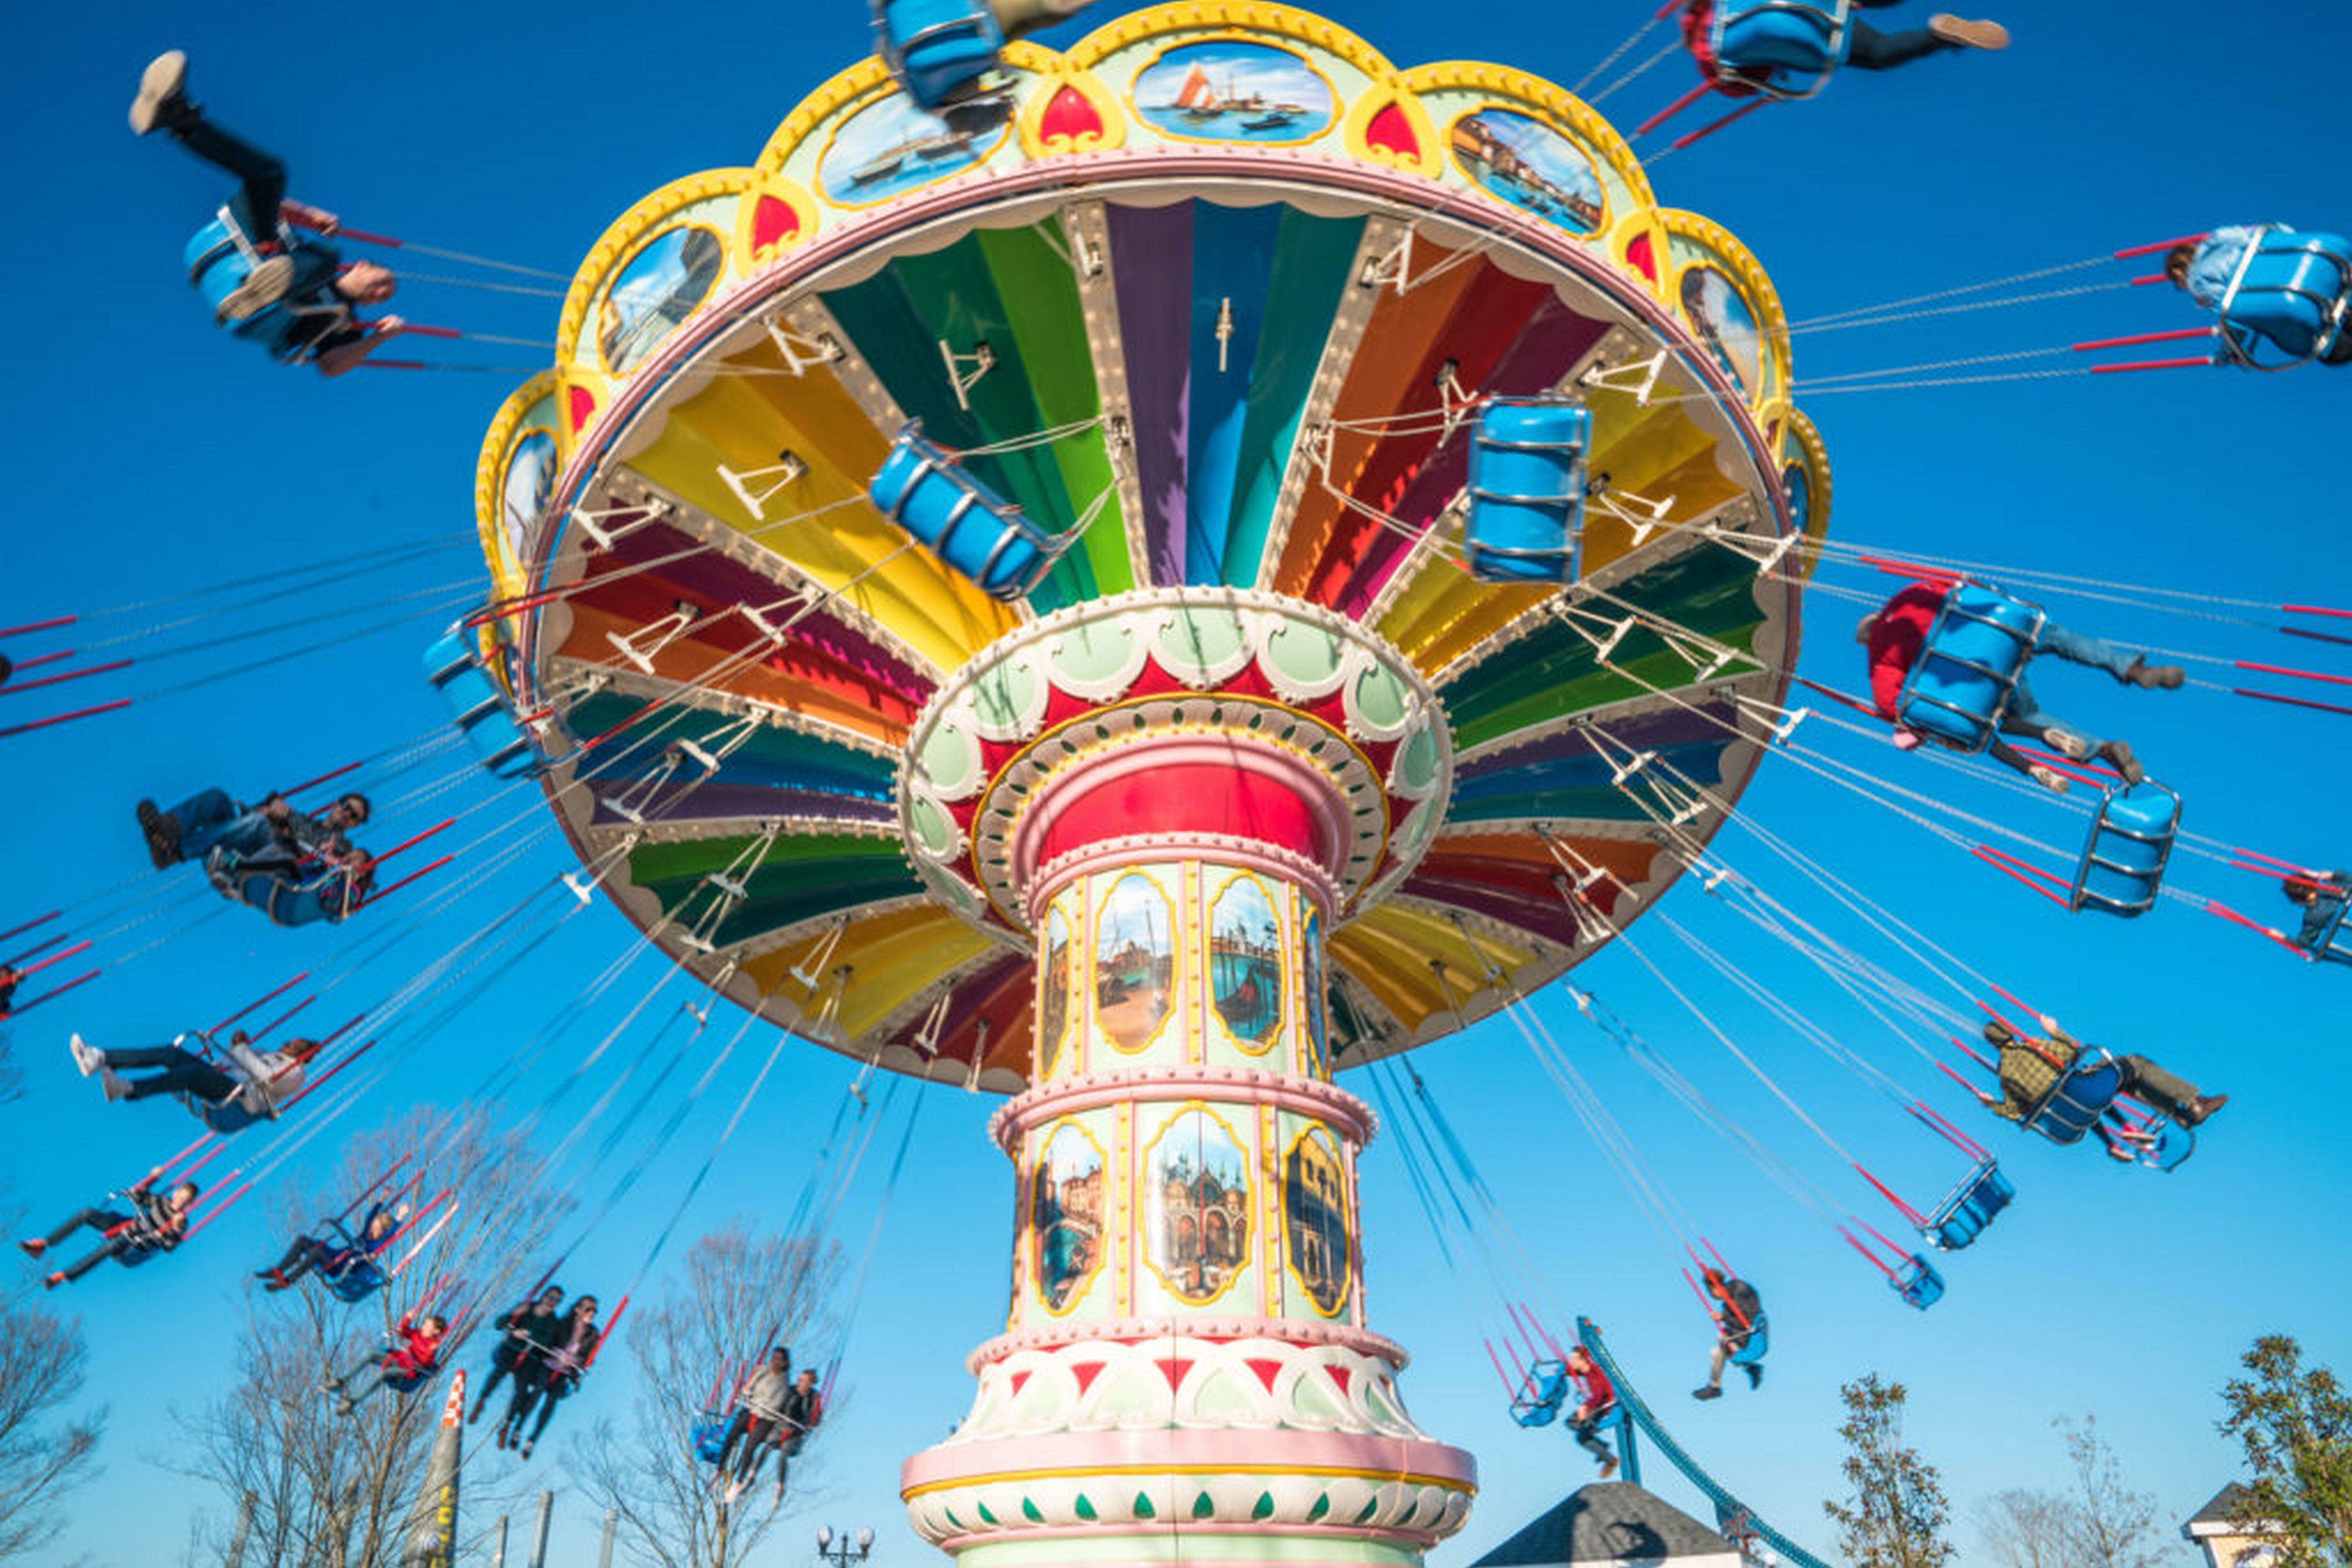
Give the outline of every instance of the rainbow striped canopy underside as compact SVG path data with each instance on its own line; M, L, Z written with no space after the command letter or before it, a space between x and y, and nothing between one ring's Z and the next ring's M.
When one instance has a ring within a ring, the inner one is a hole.
M552 752L596 742L545 778L567 832L624 910L684 963L743 1002L854 1057L997 1089L1025 1082L1034 963L1024 933L934 903L901 849L898 791L906 738L934 690L998 637L1040 615L1133 588L1202 585L1279 595L1337 610L1385 638L1433 684L1452 730L1454 781L1444 826L1396 893L1331 933L1340 1064L1443 1036L1570 967L1690 864L1751 771L1793 651L1801 556L1761 571L1790 531L1824 524L1828 478L1817 440L1784 398L1785 356L1745 361L1677 313L1675 238L1707 226L1628 209L1589 236L1502 199L1464 200L1457 171L1243 141L1140 146L1136 110L1120 147L1048 150L1008 135L1013 156L843 213L800 189L799 239L761 251L743 224L711 279L677 256L657 285L631 293L631 260L678 231L656 210L592 258L574 293L578 353L510 398L484 452L484 542L510 614L485 628L524 709L553 711ZM1596 489L1574 585L1484 584L1460 564L1472 400L1558 392L1590 405ZM994 602L866 503L863 487L910 421L1067 548L1025 600ZM873 107L849 72L785 123L799 147ZM1768 326L1779 310L1737 243L1711 230L1706 252ZM1306 56L1297 13L1224 6L1290 20L1266 36ZM1024 71L1033 97L1067 88L1066 69ZM625 346L647 301L661 318L654 342Z

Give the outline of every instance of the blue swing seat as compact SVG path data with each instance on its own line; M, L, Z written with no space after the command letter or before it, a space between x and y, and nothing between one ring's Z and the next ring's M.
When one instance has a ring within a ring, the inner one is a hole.
M1906 1304L1922 1310L1927 1310L1943 1298L1946 1289L1942 1277L1922 1254L1914 1254L1907 1257L1890 1278L1890 1286Z
M1897 703L1898 722L1907 729L1939 739L1967 752L1980 752L1990 744L2033 652L2046 616L2041 608L1974 581L1959 580L1950 587L1921 651L1906 677Z
M937 553L946 564L1001 601L1017 601L1034 590L1058 558L1055 543L1014 506L1000 498L911 424L901 431L867 489L875 507Z
M295 332L303 316L323 309L344 314L341 306L316 303L320 286L331 279L340 265L340 254L330 247L286 235L281 229L278 243L296 266L292 283L276 301L246 316L218 322L232 336L259 344L275 358L289 362L305 357ZM234 212L225 206L212 222L194 231L183 252L191 284L215 311L234 290L243 284L264 258Z
M1932 1246L1943 1250L1957 1250L1971 1244L1999 1213L2007 1207L2014 1196L2013 1185L1990 1156L1980 1161L1942 1202L1931 1210L1920 1231Z
M1565 1403L1569 1384L1564 1362L1549 1358L1534 1363L1510 1405L1513 1419L1523 1427L1533 1428L1548 1426L1555 1420Z
M2121 1069L2104 1052L2095 1053L2085 1049L2083 1059L2063 1075L2039 1105L2021 1120L2021 1125L2057 1143L2066 1146L2080 1142L2112 1105L2120 1091Z
M2333 234L2300 233L2282 226L2265 226L2249 247L2217 309L2221 323L2219 360L2254 369L2278 370L2306 363L2326 353L2352 326L2352 242ZM2266 342L2275 353L2265 357L2262 348Z
M2333 914L2308 950L2318 959L2339 963L2352 964L2352 931L2347 931L2347 913L2352 911L2352 895L2337 896Z
M341 868L331 868L302 880L278 870L246 869L217 847L206 857L205 868L215 888L226 897L260 911L274 924L287 929L314 923L339 923L364 902L364 895L352 889L348 872Z
M341 1269L333 1271L320 1270L320 1277L330 1293L345 1303L354 1304L365 1300L386 1285L387 1278L371 1259L355 1257Z
M428 647L423 662L427 680L440 697L453 722L493 776L504 780L519 779L541 772L546 764L538 744L518 721L509 697L482 664L477 641L464 627L456 627Z
M2139 784L2112 787L2105 791L2093 822L2069 891L2069 906L2133 919L2154 907L2178 829L2181 801L2178 793L2151 780Z
M1551 397L1495 397L1485 401L1475 421L1469 464L1469 507L1465 526L1466 563L1472 574L1482 581L1567 583L1578 575L1586 489L1584 467L1592 420L1589 409Z
M1769 1321L1759 1311L1745 1342L1727 1357L1730 1364L1745 1366L1762 1363L1769 1352Z
M1711 24L1710 48L1717 64L1717 79L1784 100L1803 100L1818 94L1847 58L1851 43L1850 0L1831 0L1819 4L1805 0L1717 0Z
M899 87L922 108L931 110L970 100L982 92L986 77L999 68L1005 37L988 0L874 0L873 10L877 50Z
M692 1426L691 1440L697 1459L703 1464L718 1465L724 1447L726 1432L730 1424L730 1416L725 1414L705 1410Z

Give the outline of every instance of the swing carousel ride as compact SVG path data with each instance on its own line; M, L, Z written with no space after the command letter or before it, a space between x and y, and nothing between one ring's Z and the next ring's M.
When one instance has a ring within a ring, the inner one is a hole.
M992 1131L1017 1170L1016 1279L1007 1331L973 1352L979 1396L954 1436L908 1461L903 1491L919 1532L972 1563L1166 1561L1171 1526L1215 1540L1194 1561L1258 1559L1276 1542L1350 1562L1410 1563L1464 1521L1473 1463L1414 1426L1397 1392L1402 1352L1369 1330L1361 1304L1355 1163L1373 1118L1332 1074L1452 1034L1566 973L1689 869L1767 749L1796 653L1806 534L1826 525L1829 466L1790 388L1781 309L1756 259L1706 217L1664 206L1618 132L1561 89L1488 64L1399 68L1331 22L1276 5L1209 0L1110 22L1066 52L1007 44L991 111L934 118L867 58L793 108L750 167L691 174L640 200L593 246L563 303L557 364L507 400L482 450L476 500L497 597L432 658L492 765L543 773L576 853L646 937L713 988L823 1046L887 1069L1011 1095Z

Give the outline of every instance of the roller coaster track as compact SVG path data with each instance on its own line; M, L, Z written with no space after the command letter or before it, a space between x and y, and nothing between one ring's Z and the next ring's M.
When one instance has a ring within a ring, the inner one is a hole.
M1626 1479L1639 1484L1640 1477L1634 1434L1636 1427L1675 1468L1716 1506L1718 1521L1751 1533L1794 1568L1834 1568L1765 1524L1751 1510L1721 1486L1674 1439L1632 1386L1606 1348L1598 1328L1590 1319L1578 1318L1579 1340L1614 1385L1618 1407L1619 1446Z

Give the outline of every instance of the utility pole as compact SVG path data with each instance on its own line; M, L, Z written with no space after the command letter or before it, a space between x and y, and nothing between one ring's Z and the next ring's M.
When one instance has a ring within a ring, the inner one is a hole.
M546 1558L551 1519L553 1495L551 1491L544 1491L540 1494L536 1523L528 1568L546 1568Z

